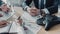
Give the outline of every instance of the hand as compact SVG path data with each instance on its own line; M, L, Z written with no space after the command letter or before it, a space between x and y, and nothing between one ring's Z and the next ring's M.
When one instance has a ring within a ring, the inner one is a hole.
M2 11L7 12L5 13L9 12L10 8L6 5L8 4L5 4L1 5L1 7Z
M7 25L8 22L4 20L2 21L0 21L0 26L5 25Z
M30 11L30 15L35 16L36 16L40 13L39 9L35 8L31 8Z

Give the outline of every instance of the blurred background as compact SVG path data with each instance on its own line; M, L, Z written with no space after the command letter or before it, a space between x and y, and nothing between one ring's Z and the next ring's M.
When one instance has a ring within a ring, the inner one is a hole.
M21 5L25 0L2 0L9 5L15 6L14 7L15 12L16 11L15 15L18 16L19 16L24 13L23 12ZM60 25L55 26L57 27L52 28L52 31L45 32L47 31L43 30L44 28L41 29L41 32L38 33L44 34L42 33L46 34L45 33L49 34L47 33L52 34L60 34ZM60 9L59 7L58 17L60 14ZM60 0L58 0L58 3L60 7ZM12 19L12 18L11 17L11 19Z
M2 0L5 2L10 5L17 6L21 6L21 4L26 0L12 0L14 1L10 0Z

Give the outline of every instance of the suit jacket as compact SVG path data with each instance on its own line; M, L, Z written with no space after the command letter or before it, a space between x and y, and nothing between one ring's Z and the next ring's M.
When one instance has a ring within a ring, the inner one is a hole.
M1 0L0 1L0 6L3 4L5 3Z
M28 5L30 5L32 1L34 2L35 7L39 9L39 0L31 0L27 0L25 1L26 5L30 6ZM42 10L44 7L44 5L42 3L40 7Z
M46 8L49 10L50 14L53 14L58 12L58 0L46 0Z
M0 7L2 4L2 0L0 0Z
M44 9L44 5L45 7L46 8L47 8L50 13L50 14L54 14L54 13L58 12L58 0L46 0L46 3L45 6L42 2L40 7L42 8L40 9ZM32 1L34 2L35 6L35 7L39 9L39 0L27 0L25 1L23 6L25 6L25 7L30 5Z

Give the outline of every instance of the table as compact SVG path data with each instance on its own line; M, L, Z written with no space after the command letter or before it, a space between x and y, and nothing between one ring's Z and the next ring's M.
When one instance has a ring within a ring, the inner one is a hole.
M39 34L60 34L60 24L58 25L54 26L56 27L51 28L51 30L47 31L43 30L46 29L44 27L40 28L40 30L36 33ZM19 16L23 14L23 9L22 11L21 7L14 7L14 8L16 12L15 15L16 13L18 17ZM60 9L59 11L57 16L59 16L60 14Z

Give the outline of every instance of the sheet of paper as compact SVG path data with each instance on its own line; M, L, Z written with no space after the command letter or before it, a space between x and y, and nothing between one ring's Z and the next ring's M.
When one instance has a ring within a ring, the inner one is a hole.
M10 30L10 34L12 32L17 32L19 34L25 34L24 30L22 26L19 26L21 25L15 22L14 21Z
M35 34L37 34L37 33L42 27L36 24L28 23L30 24L26 24L25 27L26 27L32 32Z

